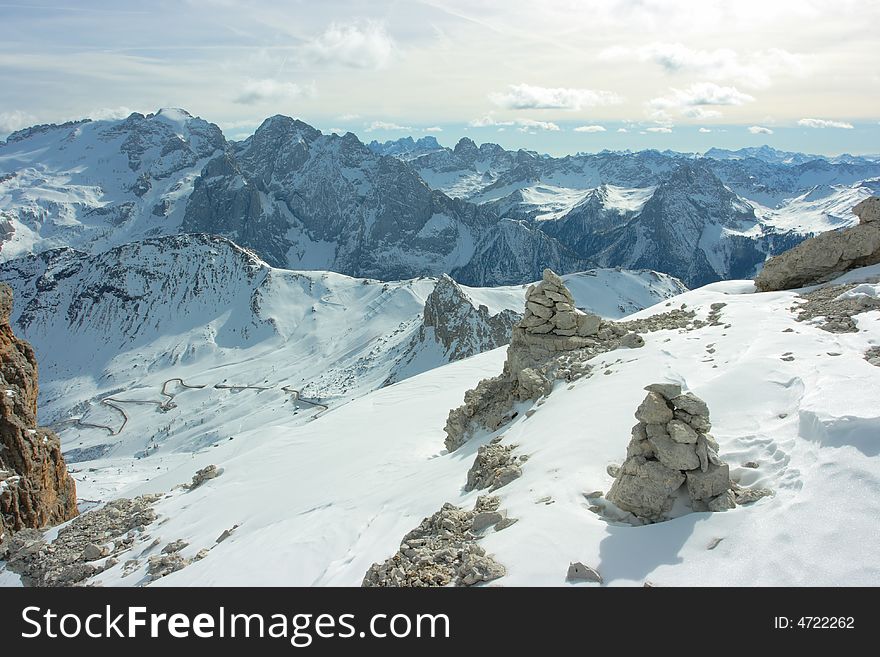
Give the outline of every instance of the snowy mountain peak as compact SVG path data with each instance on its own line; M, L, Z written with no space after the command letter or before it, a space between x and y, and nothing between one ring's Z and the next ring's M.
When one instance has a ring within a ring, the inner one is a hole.
M387 155L397 157L406 161L423 155L443 150L443 148L433 135L428 135L415 140L410 136L394 140L389 140L381 143L376 140L371 141L367 146L373 152L380 155Z
M479 153L479 149L473 140L467 137L462 137L454 147L453 152L457 157L469 157L477 155Z

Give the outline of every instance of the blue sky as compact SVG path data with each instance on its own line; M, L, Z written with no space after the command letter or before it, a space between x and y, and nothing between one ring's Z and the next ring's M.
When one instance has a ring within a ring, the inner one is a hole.
M323 130L351 130L365 140L432 134L448 145L462 136L556 154L605 149L669 148L686 151L768 144L781 149L828 153L880 153L880 2L843 0L677 2L673 0L481 0L384 0L264 1L200 0L137 2L97 0L0 2L0 135L28 125L82 117L113 118L166 106L182 107L220 125L233 139L248 135L264 117L278 113L299 117Z

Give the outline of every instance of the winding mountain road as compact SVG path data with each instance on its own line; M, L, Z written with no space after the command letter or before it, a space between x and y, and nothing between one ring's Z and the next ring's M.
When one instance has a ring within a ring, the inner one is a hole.
M159 410L166 411L176 407L174 400L178 393L168 392L167 386L171 383L176 382L182 387L188 389L205 389L209 384L196 385L188 384L180 377L174 377L164 381L161 387L160 394L168 399L164 401L136 399L121 399L111 396L101 399L100 403L117 411L122 417L122 424L116 429L107 425L84 421L80 418L71 419L60 424L71 423L84 428L93 428L107 430L111 436L119 435L126 426L130 419L124 408L118 404L150 404L158 406ZM300 391L289 386L285 385L280 390L293 395L294 402L298 404L304 404L311 408L317 408L321 409L310 419L317 419L320 415L329 410L328 406L316 401L300 397ZM261 390L270 390L274 387L243 385L232 385L221 383L213 384L214 389L235 390L244 390L248 389Z

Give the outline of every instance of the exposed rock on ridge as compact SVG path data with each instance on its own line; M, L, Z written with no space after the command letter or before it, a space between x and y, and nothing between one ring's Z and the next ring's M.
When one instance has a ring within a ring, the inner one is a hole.
M521 318L518 314L506 309L493 316L486 305L475 307L460 286L447 274L443 274L432 292L426 300L423 317L423 334L427 328L433 329L434 338L442 346L450 361L462 359L509 343L512 327Z
M0 283L0 542L7 532L56 524L77 515L75 481L69 476L61 451L59 438L50 430L37 426L37 365L33 349L28 343L15 337L9 324L13 301L11 287Z
M872 196L853 207L853 211L859 218L860 223L852 227L820 234L767 261L755 280L758 291L772 291L797 288L830 280L851 269L880 263L880 197Z
M456 586L469 586L501 577L506 574L506 569L489 555L476 542L482 533L494 525L497 531L508 525L503 524L504 516L498 509L500 501L497 497L479 497L472 512L448 503L405 536L397 553L382 563L373 564L365 575L362 587L412 587L445 586L454 582Z
M555 378L574 380L590 369L586 360L599 353L620 347L640 347L645 343L639 334L628 332L622 324L602 320L599 316L581 312L575 309L571 294L560 277L549 269L545 269L541 281L527 290L525 316L513 329L506 362L500 375L480 382L477 387L465 393L464 405L450 411L445 429L447 436L445 443L447 449L452 452L467 441L475 430L481 427L493 431L511 419L515 413L514 403L537 398L550 393Z

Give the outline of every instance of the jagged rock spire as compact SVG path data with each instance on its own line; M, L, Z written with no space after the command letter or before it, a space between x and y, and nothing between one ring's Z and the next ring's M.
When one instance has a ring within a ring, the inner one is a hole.
M51 430L37 426L37 365L33 349L30 344L17 338L13 333L9 323L12 309L12 290L7 284L0 284L0 543L8 532L29 528L39 528L68 520L77 514L75 482L68 473L61 451L59 439Z

